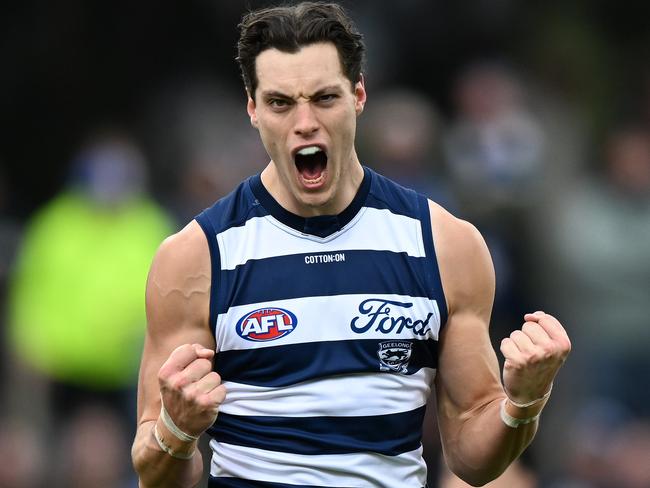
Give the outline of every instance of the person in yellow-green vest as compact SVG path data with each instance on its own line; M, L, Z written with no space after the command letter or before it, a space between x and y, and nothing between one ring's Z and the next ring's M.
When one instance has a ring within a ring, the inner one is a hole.
M134 427L134 389L145 326L144 285L153 254L162 240L173 229L169 217L146 193L146 170L142 153L130 139L117 131L94 136L82 149L72 167L71 184L35 214L27 226L9 289L9 322L7 344L17 362L16 369L23 368L46 385L46 406L50 433L57 435L68 424L73 425L77 414L88 405L107 407L122 421L126 437ZM14 399L14 410L30 409L30 385L22 384L23 394Z

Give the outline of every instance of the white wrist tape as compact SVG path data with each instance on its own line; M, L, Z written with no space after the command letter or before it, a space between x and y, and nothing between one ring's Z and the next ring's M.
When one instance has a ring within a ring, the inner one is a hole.
M532 417L522 419L513 417L508 414L505 409L505 405L508 400L506 397L501 403L500 408L500 412L501 420L509 427L513 428L517 428L521 425L529 424L537 420L540 416L541 412Z
M161 409L160 416L163 423L168 430L176 437L180 440L184 442L192 442L198 440L199 436L194 436L186 433L179 428L178 428L169 415L163 404L161 398Z
M186 460L191 459L194 455L196 448L195 448L189 453L184 453L173 451L172 448L165 443L163 438L159 432L157 428L157 424L154 425L153 433L159 447L163 451L173 457L179 459Z
M508 401L513 405L519 408L525 408L530 407L542 402L547 399L550 395L552 391L553 387L553 383L551 383L551 385L549 389L543 396L539 398L526 403L519 403L514 401L508 397Z

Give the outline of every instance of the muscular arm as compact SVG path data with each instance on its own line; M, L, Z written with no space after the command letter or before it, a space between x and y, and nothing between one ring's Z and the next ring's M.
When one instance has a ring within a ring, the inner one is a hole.
M201 397L199 407L206 406L205 411L196 408L196 397L188 392L190 385L199 380L204 381L214 352L214 340L209 328L210 261L208 248L204 235L196 222L192 222L182 231L163 242L155 257L149 274L146 292L147 320L148 324L140 371L138 391L138 427L132 450L132 458L142 488L165 487L193 487L200 481L203 469L201 455L194 443L184 443L172 435L159 418L162 389L165 405L175 423L185 432L198 436L209 424L211 416L216 416L216 409L207 404L217 396L222 401L221 392L212 392L212 398ZM153 434L154 424L174 452L195 454L188 460L175 458L161 450ZM189 407L184 397L194 401ZM213 382L218 381L218 377L209 379Z
M494 271L487 247L478 231L468 223L456 219L434 204L430 204L432 223L441 276L448 304L448 322L441 332L438 371L436 379L439 425L446 463L455 474L472 485L479 486L496 478L519 456L532 440L537 429L537 421L514 428L508 426L501 420L499 409L505 394L501 381L497 358L490 341L488 329L495 287ZM504 374L510 396L523 402L540 397L546 392L570 347L568 339L561 345L540 338L538 348L523 352L515 347L515 352L506 354L506 370ZM544 401L523 410L507 402L506 411L511 417L522 418L532 417L541 411ZM536 316L527 315L525 329L540 328ZM546 315L542 320L545 325L555 319Z

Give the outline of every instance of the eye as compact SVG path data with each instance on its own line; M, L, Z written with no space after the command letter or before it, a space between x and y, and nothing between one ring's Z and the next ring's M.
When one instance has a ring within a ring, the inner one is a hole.
M267 103L272 109L277 110L282 110L288 107L290 104L288 100L279 98L272 98L267 101Z
M338 99L338 95L332 93L330 94L325 94L321 95L317 98L317 102L325 104L332 103L337 97Z

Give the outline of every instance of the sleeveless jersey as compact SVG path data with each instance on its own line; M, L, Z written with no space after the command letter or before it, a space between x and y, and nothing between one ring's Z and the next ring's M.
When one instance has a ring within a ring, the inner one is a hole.
M426 483L426 466L422 458L421 434L424 413L437 366L438 336L447 313L435 255L427 198L402 187L365 167L363 183L351 204L340 215L303 218L285 211L267 192L259 174L243 181L233 192L196 217L207 237L212 263L210 318L216 342L215 370L220 374L228 392L213 426L208 430L212 452L209 487L251 487L422 488Z

